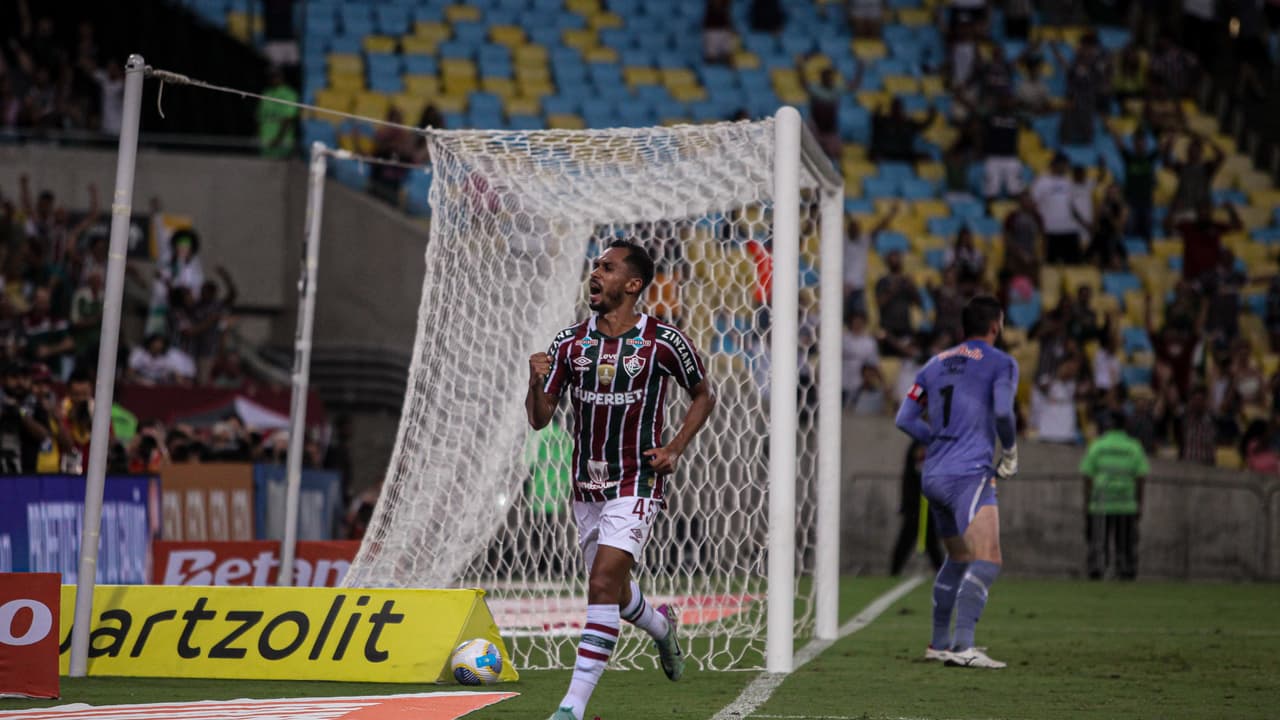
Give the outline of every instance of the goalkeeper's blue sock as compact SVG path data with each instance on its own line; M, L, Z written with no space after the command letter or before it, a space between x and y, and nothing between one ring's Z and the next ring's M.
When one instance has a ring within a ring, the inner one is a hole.
M933 628L930 646L939 650L947 650L951 648L951 626L952 616L961 582L970 563L961 563L947 557L936 575L933 590Z
M619 607L615 604L593 604L587 606L587 616L568 693L560 703L560 707L571 708L576 717L580 719L585 715L585 708L613 652L618 636L620 622Z
M621 619L626 621L643 630L656 640L661 640L665 638L668 631L668 625L666 617L659 613L648 603L636 582L631 580L630 586L631 598L629 603L621 611Z
M993 585L1000 571L1000 565L987 561L978 560L971 563L961 583L957 599L957 611L954 646L958 650L967 650L975 645L974 637L976 625L983 612L987 601L989 588Z

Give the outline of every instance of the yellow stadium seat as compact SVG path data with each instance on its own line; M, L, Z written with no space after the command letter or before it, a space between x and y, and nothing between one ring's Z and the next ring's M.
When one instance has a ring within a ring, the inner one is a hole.
M794 86L801 86L801 81L799 73L795 68L778 67L774 69L769 73L773 84L777 86L782 84Z
M614 29L624 27L624 20L619 16L610 12L604 12L590 16L589 21L590 26L596 29Z
M940 249L946 249L950 244L946 239L936 235L925 233L919 233L910 237L909 241L913 250L917 252L923 253L929 250Z
M490 28L490 37L493 42L514 49L523 45L525 41L525 35L524 31L521 27L512 25L495 25Z
M532 65L546 65L548 58L548 51L544 46L531 44L527 44L519 47L513 50L513 60L518 70L521 66Z
M675 100L682 102L695 102L707 99L707 92L701 87L694 85L692 86L680 86L670 89L669 92Z
M911 26L922 26L930 24L931 20L930 11L923 8L903 8L898 10L898 20L900 24Z
M584 59L590 63L614 63L618 62L619 58L617 51L610 47L594 47L587 49L584 53Z
M949 216L950 212L949 206L942 200L934 198L914 200L911 204L912 212L917 216L926 219Z
M425 75L407 75L403 77L404 85L407 93L428 98L434 97L439 95L441 91L439 78L435 76Z
M1123 294L1124 314L1124 322L1128 325L1136 327L1145 327L1145 297L1143 291L1139 290L1128 290Z
M1238 214L1246 229L1251 230L1267 227L1271 224L1273 206L1266 206L1250 205L1237 208Z
M381 93L371 92L361 92L356 97L353 112L362 116L381 119L385 117L390 106L389 98Z
M396 38L382 35L370 35L365 37L362 44L365 51L372 53L395 53L397 50L397 42Z
M592 15L600 11L600 5L599 0L566 0L564 4L566 9L576 14L587 16Z
M562 41L565 46L571 47L583 52L596 46L597 40L596 32L591 29L570 28L563 31L562 36Z
M1280 189L1272 187L1267 187L1263 188L1257 188L1247 191L1251 205L1273 208L1280 207Z
M808 101L808 96L805 91L797 87L787 87L785 88L776 88L775 93L779 100L785 104L794 106L805 105Z
M865 161L867 158L867 148L863 145L856 143L844 143L841 148L841 162L856 161Z
M457 4L445 7L445 17L450 23L467 22L479 22L482 18L482 13L479 7L462 4Z
M331 88L317 90L315 103L318 107L343 112L350 112L354 101L354 96L351 92Z
M882 91L874 91L864 90L856 93L858 103L863 107L873 112L878 111L887 111L889 105L890 97L889 93Z
M401 36L400 45L403 53L407 54L426 55L432 55L436 54L438 46L441 41L436 39L421 37L414 35Z
M427 103L427 98L418 95L406 93L399 93L391 97L391 105L399 111L406 122L410 124L416 124L421 116L423 110Z
M669 88L688 86L693 86L698 84L697 78L693 71L686 68L668 68L660 71L662 83Z
M544 64L539 65L518 65L515 69L515 73L517 81L522 82L550 82L551 78L550 69Z
M734 53L732 57L732 64L735 69L755 69L760 67L760 60L755 54L749 51L739 50Z
M914 94L920 91L920 84L919 80L911 76L897 75L890 75L883 78L883 86L885 91L893 95L906 94Z
M348 53L330 53L327 58L327 66L330 73L360 74L364 72L364 65L362 56L358 54Z
M332 88L350 92L356 92L364 89L364 77L363 73L331 73L329 83Z
M936 182L941 182L945 176L945 167L941 162L921 161L916 164L916 173L922 179L928 180Z
M518 95L525 97L536 97L541 98L555 93L555 89L550 81L517 81Z
M445 23L430 21L417 21L414 27L416 36L420 38L441 42L450 38L452 34L451 26Z
M475 64L470 60L458 58L446 58L440 61L440 74L445 77L477 77L477 72Z
M459 113L467 111L468 97L464 94L454 94L446 93L438 96L432 102L441 113Z
M1238 450L1232 447L1217 447L1215 457L1215 465L1220 468L1231 470L1239 470L1243 468L1243 460Z
M896 387L898 377L901 371L902 361L900 358L890 357L880 357L879 368L880 372L885 384L886 388L892 388Z
M1071 266L1064 269L1065 290L1074 298L1080 287L1090 287L1095 298L1101 294L1101 273L1096 267L1082 266Z
M654 85L658 84L660 80L660 76L657 70L649 67L629 66L623 68L623 74L624 80L629 87L634 87L644 85Z
M885 44L882 40L874 39L857 39L852 42L853 53L859 60L866 61L873 61L885 58L888 54Z
M500 77L484 77L481 82L481 88L485 91L493 94L505 100L517 95L517 89L516 82L510 78Z
M573 114L552 114L547 117L548 126L553 129L584 129L585 123L581 117Z
M993 218L1002 223L1018 206L1017 200L998 200L991 203L991 208L990 213Z
M527 97L519 96L510 98L505 101L505 109L508 115L517 115L536 116L540 114L541 107L539 100L535 97Z
M1277 371L1280 371L1280 354L1274 353L1267 353L1263 355L1261 362L1261 368L1265 377L1274 377Z
M936 75L925 75L920 78L920 92L929 97L937 96L947 93L942 76Z

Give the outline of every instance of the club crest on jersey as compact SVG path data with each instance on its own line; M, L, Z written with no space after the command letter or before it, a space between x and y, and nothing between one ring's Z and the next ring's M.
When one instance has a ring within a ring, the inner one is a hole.
M638 348L649 347L652 343L652 341L638 337L626 340L625 344L631 347Z
M573 361L576 371L580 372L584 372L588 371L592 362L590 358L584 356L580 356Z
M630 377L634 377L642 371L646 363L646 358L636 355L625 357L622 362L624 369Z
M599 341L589 337L585 337L577 342L578 346L585 350L590 348L596 345Z

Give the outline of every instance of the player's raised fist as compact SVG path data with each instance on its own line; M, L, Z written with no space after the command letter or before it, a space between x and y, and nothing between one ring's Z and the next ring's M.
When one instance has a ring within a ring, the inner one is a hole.
M551 372L551 358L545 351L531 355L529 360L530 376L536 379L546 377Z

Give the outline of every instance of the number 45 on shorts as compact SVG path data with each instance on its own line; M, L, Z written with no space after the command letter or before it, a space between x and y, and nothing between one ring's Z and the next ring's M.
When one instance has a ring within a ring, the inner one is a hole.
M632 509L631 513L639 519L647 524L651 525L657 513L662 507L662 501L647 498L636 498L635 503Z

